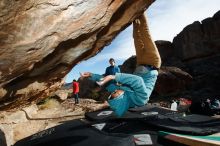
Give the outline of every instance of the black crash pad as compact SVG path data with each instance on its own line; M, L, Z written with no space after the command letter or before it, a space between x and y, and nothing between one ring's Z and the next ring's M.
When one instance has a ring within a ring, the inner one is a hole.
M97 129L92 126L85 123L80 120L73 120L49 129L40 132L21 140L17 142L16 142L14 146L93 146L91 145L98 146L135 146L134 140L133 136L125 134L109 133L104 132Z
M144 107L136 108L132 108L127 111L122 117L117 117L114 113L110 108L103 109L91 112L89 112L85 113L85 118L91 121L95 121L100 122L112 120L122 120L126 121L131 120L141 120L146 119L144 120L150 119L154 119L158 114L157 110L150 110L150 109L154 108L157 109L161 109L154 106L142 106ZM146 110L147 108L148 110Z
M144 120L142 121L148 125L154 126L161 130L165 130L171 132L176 132L181 134L200 135L208 135L220 132L220 119L215 118L207 116L194 114L187 115L180 113L182 114L178 114L175 113L171 114L160 114L153 120Z
M94 124L93 126L98 128L100 130L104 131L108 133L120 133L129 134L133 136L134 136L134 140L137 145L146 146L152 145L155 146L162 146L162 144L160 144L156 141L158 141L158 134L156 130L148 126L146 126L146 124L137 120L138 121L109 121L102 123Z
M181 134L202 135L207 135L215 133L220 132L220 120L212 117L201 115L194 114L188 115L160 107L152 106L148 105L146 106L129 109L123 117L116 117L111 109L106 109L88 113L85 114L85 117L90 120L98 122L114 120L128 121L129 120L141 121L141 122L145 123L146 126L151 126L155 128L155 130L165 130L169 132L176 132Z

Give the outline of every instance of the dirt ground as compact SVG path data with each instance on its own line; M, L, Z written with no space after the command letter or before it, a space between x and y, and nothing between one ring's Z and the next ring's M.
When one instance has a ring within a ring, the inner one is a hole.
M95 100L87 99L81 99L79 104L75 104L73 100L71 99L67 99L63 102L59 102L55 99L50 99L52 100L48 100L46 103L39 105L32 105L28 107L22 109L15 112L9 112L11 111L4 112L0 112L0 129L5 134L1 135L0 134L0 139L5 137L8 146L12 145L17 141L24 138L36 133L55 126L63 123L63 122L75 119L83 119L84 117L85 112L93 111L104 108L105 104L104 103L96 102Z

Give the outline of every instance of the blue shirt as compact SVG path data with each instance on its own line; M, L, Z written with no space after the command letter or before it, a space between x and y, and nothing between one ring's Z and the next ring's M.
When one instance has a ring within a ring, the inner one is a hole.
M120 73L120 68L117 66L109 66L108 68L107 66L104 76L111 75L115 75L116 73Z

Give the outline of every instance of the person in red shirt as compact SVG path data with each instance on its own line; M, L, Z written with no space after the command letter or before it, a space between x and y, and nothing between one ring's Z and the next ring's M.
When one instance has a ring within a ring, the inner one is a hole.
M79 102L79 94L78 96L79 90L79 83L74 79L72 84L73 90L72 98L73 96L75 99L75 104L78 104Z

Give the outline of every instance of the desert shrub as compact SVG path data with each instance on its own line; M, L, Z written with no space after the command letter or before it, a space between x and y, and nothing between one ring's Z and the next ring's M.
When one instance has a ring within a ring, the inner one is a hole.
M47 98L43 100L37 104L40 110L41 108L41 110L44 109L48 109L55 108L60 106L60 104L58 100L50 97Z
M52 98L50 95L49 97L47 97L41 100L37 103L37 105L41 105L44 104Z

